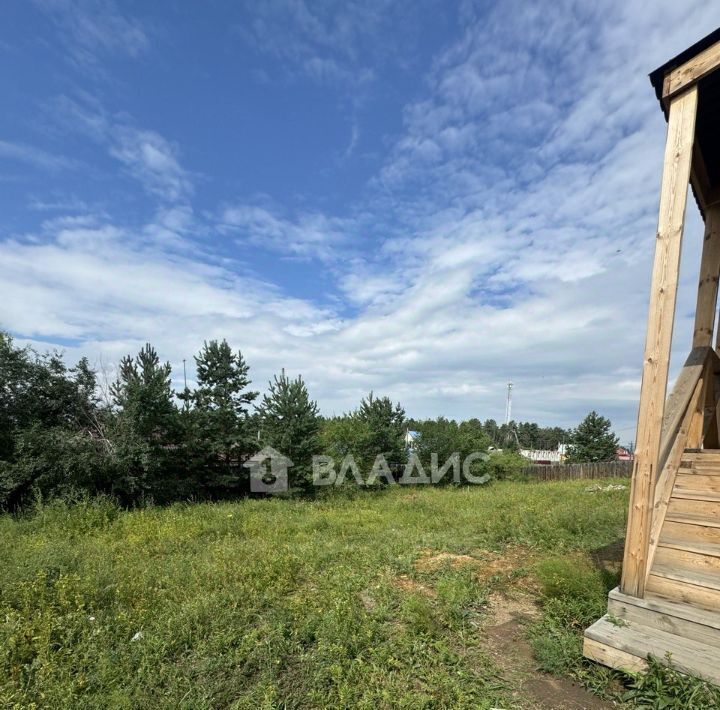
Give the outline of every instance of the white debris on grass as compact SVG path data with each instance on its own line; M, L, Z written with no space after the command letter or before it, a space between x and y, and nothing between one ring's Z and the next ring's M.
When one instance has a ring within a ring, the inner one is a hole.
M142 631L138 631L131 639L131 642L135 642L142 639L144 635Z
M609 484L605 486L597 484L588 487L584 490L587 492L592 492L622 490L626 490L627 486L623 484Z

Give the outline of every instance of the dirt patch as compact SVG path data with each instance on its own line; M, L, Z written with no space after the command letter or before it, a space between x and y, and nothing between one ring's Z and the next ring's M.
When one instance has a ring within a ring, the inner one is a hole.
M423 572L431 572L446 567L454 568L471 567L476 570L479 579L485 581L495 577L516 577L521 570L531 561L532 554L530 550L519 546L505 548L502 552L493 552L485 550L473 551L473 554L455 554L450 552L427 549L421 550L418 558L414 564L415 570Z
M360 599L363 606L367 612L372 612L377 608L377 603L368 590L364 590L360 592Z
M466 554L456 554L445 552L435 552L431 550L422 550L421 555L416 561L414 565L415 569L422 571L432 571L444 566L450 566L455 568L467 565L477 565L482 564L482 561Z
M496 628L509 622L526 623L534 620L538 618L541 613L535 599L523 593L512 598L500 593L492 593L488 598L488 608L491 614L491 618L492 628Z
M488 651L510 687L515 689L512 694L517 707L541 710L606 710L615 706L601 700L570 680L547 675L538 670L531 648L525 637L525 626L539 616L540 611L535 601L531 596L524 594L509 596L499 593L492 593L488 600L489 619L485 629Z
M417 581L412 579L406 575L401 575L393 580L393 585L399 589L409 592L421 594L434 599L438 594L433 589Z

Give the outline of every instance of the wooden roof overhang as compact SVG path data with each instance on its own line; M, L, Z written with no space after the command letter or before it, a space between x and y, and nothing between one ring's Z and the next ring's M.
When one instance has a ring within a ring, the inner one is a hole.
M716 71L720 66L720 27L651 73L650 79L667 119L670 100L696 84L698 88L698 103L691 180L694 195L703 216L707 207L720 201L720 71Z

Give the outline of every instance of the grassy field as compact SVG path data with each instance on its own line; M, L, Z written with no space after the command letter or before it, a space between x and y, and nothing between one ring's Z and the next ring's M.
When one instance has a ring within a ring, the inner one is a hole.
M540 668L575 677L601 692L612 693L612 674L580 660L581 627L604 612L606 590L617 582L618 541L624 533L627 490L587 490L614 482L503 483L467 488L409 488L335 495L318 501L252 500L223 504L192 504L123 512L107 501L47 505L22 518L0 517L0 630L0 705L21 707L186 708L357 707L538 707L544 705Z

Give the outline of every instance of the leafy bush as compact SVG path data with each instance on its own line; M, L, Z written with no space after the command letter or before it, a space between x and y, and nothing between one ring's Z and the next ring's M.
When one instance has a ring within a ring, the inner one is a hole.
M522 470L527 464L527 460L515 452L503 452L501 453L491 453L487 461L483 462L482 467L483 472L489 474L493 480L500 480L505 479L516 480L520 478L522 474Z
M74 431L61 427L44 428L39 424L16 433L14 461L0 463L0 507L15 508L31 502L35 497L68 496L80 490L94 493L111 490L113 484L112 477L113 466L108 452L100 441L81 431Z
M648 668L645 673L635 675L630 682L630 689L622 698L634 708L665 710L675 709L680 710L703 710L720 707L720 688L693 677L682 674L673 668L665 665L655 658L649 657ZM670 656L669 663L673 662Z

